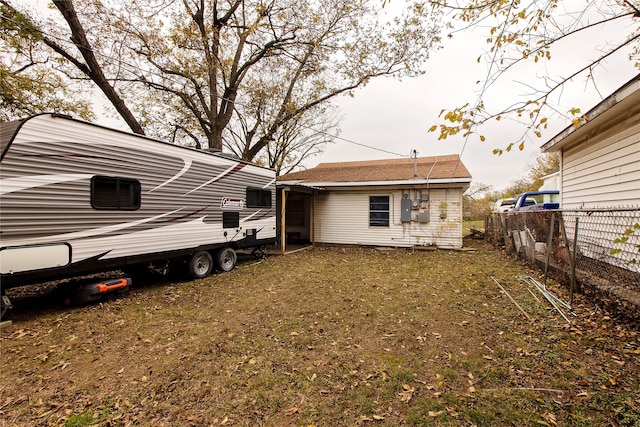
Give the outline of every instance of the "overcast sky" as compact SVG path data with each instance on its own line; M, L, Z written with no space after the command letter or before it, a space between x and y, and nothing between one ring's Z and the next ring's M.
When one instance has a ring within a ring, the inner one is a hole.
M449 154L462 154L462 160L473 176L473 181L491 185L497 190L502 189L517 178L525 176L539 154L541 146L571 123L558 116L549 118L549 126L540 139L527 143L524 151L513 150L500 156L492 154L493 148L503 148L511 142L519 142L524 129L521 124L502 121L484 127L480 131L486 138L486 142L479 142L478 136L471 136L466 144L461 136L438 141L438 134L427 132L432 125L438 123L438 115L443 108L459 107L468 102L473 105L477 102L479 86L476 82L484 78L487 68L485 63L478 63L477 58L488 46L485 42L487 30L478 29L455 34L453 38L444 40L444 48L435 53L425 66L426 75L401 81L386 79L375 81L363 89L357 91L355 98L342 98L339 103L344 118L341 125L341 138L408 156L412 149L418 150L418 156ZM560 45L552 51L552 61L540 61L537 67L530 61L504 77L499 85L493 88L486 100L488 108L492 111L512 104L519 94L526 96L530 89L519 82L538 87L544 87L544 76L569 75L587 61L598 57L601 49L608 43L613 43L630 34L633 27L610 26L598 28ZM597 87L587 81L585 74L577 77L565 88L557 101L559 111L563 113L576 106L584 113L640 72L628 58L630 48L608 59L601 67L593 70ZM308 168L322 162L390 158L390 154L366 148L340 140L325 149L324 154L306 162ZM562 1L560 4L573 3L580 9L587 1Z
M525 175L540 153L539 147L571 123L558 116L549 116L549 127L538 141L528 142L524 151L514 150L501 156L492 154L493 148L504 148L510 143L518 143L524 131L523 125L509 121L494 122L479 131L487 140L481 143L475 134L466 143L462 135L438 142L438 134L427 132L432 125L439 123L438 115L443 108L451 109L469 103L474 106L478 99L479 86L476 82L484 79L488 65L483 61L478 63L477 58L490 47L485 42L489 29L475 28L475 30L455 33L451 39L445 37L442 49L433 53L425 66L426 74L417 78L398 80L387 78L374 80L365 87L357 90L354 97L340 97L337 103L343 118L339 138L327 147L324 153L302 163L306 167L313 167L322 162L349 161L398 158L396 154L408 157L414 148L422 156L461 154L462 160L473 176L473 182L492 185L496 190L503 189L514 180ZM553 49L551 61L541 61L536 65L529 61L501 78L485 97L485 103L489 111L499 111L517 100L519 95L529 100L530 87L544 87L544 76L556 77L569 75L579 67L600 56L603 48L608 44L616 44L630 34L634 28L629 17L626 27L619 23L597 28L572 38ZM582 75L575 78L564 88L560 97L556 99L558 111L564 113L577 106L585 113L639 72L628 58L631 49L624 49L593 70L595 86ZM563 0L559 7L568 11L583 11L589 0ZM97 122L107 126L118 126L96 106ZM47 0L25 0L27 4L41 11L46 10ZM395 0L390 4L396 8L402 4L402 0ZM636 17L635 28L640 24Z

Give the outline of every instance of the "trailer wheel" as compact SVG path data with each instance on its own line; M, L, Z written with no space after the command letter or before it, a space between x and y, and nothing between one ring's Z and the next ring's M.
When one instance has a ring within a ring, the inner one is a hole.
M226 272L230 271L236 266L237 256L234 250L230 247L226 247L221 249L216 252L216 260L217 266L220 271Z
M188 262L187 266L189 275L194 279L199 279L207 277L211 272L213 268L213 261L212 257L210 253L206 251L198 251L192 255Z

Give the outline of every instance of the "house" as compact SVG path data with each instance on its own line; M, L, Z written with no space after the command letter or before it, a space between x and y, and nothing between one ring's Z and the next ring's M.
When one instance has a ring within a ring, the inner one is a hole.
M585 115L586 122L579 127L569 126L541 147L543 152L559 152L561 157L560 177L561 205L564 209L597 208L640 206L640 73L600 103Z
M457 154L444 156L366 161L323 163L314 168L281 176L277 180L278 196L282 209L280 221L280 241L284 243L300 242L386 246L395 247L432 246L451 248L462 248L462 194L470 186L471 176Z
M640 244L640 234L634 231L640 219L640 73L585 114L586 121L578 127L570 126L542 146L543 152L560 152L560 182L561 203L568 236L576 235L579 254L585 257L619 267L640 274L640 266L637 249Z
M556 190L560 190L560 172L558 171L550 174L546 175L541 178L543 183L537 191Z

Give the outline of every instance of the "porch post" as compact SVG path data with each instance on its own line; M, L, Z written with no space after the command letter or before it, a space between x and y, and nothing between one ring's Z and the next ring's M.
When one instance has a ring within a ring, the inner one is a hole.
M310 229L311 237L311 242L314 247L315 245L315 202L316 192L314 189L312 193L311 204L311 231Z
M286 214L286 193L285 186L283 186L281 192L281 217L280 232L281 254L283 255L285 254L286 238L286 222L285 218Z

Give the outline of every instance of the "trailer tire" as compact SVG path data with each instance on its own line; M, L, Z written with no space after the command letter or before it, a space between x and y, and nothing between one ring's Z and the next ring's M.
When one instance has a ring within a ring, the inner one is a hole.
M213 268L213 261L212 257L210 253L206 251L199 251L194 253L188 261L187 265L188 273L193 279L199 279L207 277L211 272Z
M216 252L216 263L219 270L223 272L227 272L232 270L236 266L237 256L234 250L230 247L226 247L221 249Z

